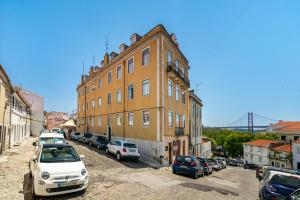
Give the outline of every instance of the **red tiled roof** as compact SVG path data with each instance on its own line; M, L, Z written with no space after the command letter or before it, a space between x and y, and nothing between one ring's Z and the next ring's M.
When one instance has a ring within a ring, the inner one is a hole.
M280 121L277 123L272 125L272 129L276 130L285 131L290 131L297 130L295 131L299 130L300 132L300 121Z
M245 143L243 144L253 145L251 146L256 146L260 147L269 148L270 144L275 143L278 141L270 140L266 140L260 139L262 140L258 140Z
M282 145L275 148L273 149L277 151L291 152L291 145L289 144L285 144L287 145Z

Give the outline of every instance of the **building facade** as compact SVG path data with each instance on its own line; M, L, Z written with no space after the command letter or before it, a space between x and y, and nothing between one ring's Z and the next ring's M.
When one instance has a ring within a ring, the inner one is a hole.
M299 171L300 171L300 140L295 140L297 141L293 141L292 146L292 159L293 169Z
M22 98L27 102L30 107L31 113L31 121L30 125L31 127L31 131L30 135L35 136L39 136L44 124L44 98L30 91L26 90L22 88L16 88Z
M31 123L30 116L30 108L26 101L20 95L18 90L15 90L12 97L11 110L11 137L10 141L12 145L20 145L22 141L30 136L30 121Z
M292 155L292 147L291 149L292 144L283 144L283 145L275 147L270 149L270 156L269 154L270 161L270 165L272 166L284 168L288 168L291 169L292 167L292 161L291 163Z
M278 141L268 140L258 140L249 142L243 144L244 155L244 159L246 163L251 164L255 164L259 166L268 165L270 164L269 153L270 155L270 147L276 147L274 146L277 142Z
M202 138L201 140L202 134L202 102L200 98L194 93L194 90L190 90L189 93L189 107L190 105L189 112L189 151L191 155L200 156L201 154L201 144Z
M202 137L201 146L201 157L206 158L211 158L212 154L211 145L211 141L209 141L206 137Z
M69 117L67 113L61 112L47 112L46 115L46 120L45 125L47 129L51 131L52 129L56 128L60 128L61 125L69 120Z
M280 121L270 126L270 131L280 137L280 140L285 141L296 140L300 139L300 121L281 121L280 119Z
M189 87L188 70L189 68L187 60L180 50L174 34L170 35L162 25L158 25L151 30L142 37L135 33L130 36L130 45L121 44L119 54L113 52L109 55L106 53L100 67L91 67L88 75L82 75L81 82L77 87L78 99L78 129L81 133L88 132L96 134L107 135L108 138L117 139L125 139L136 143L140 150L142 159L154 159L166 164L172 163L175 156L179 154L188 154L188 133L189 129L188 118L188 91Z

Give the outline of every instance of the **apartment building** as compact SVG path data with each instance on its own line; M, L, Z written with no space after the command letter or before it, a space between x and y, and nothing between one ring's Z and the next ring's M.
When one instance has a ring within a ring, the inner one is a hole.
M190 108L189 113L189 151L191 155L200 156L201 154L201 149L202 139L201 141L202 133L202 102L200 98L194 93L194 90L190 90L189 93L189 104Z
M78 129L81 133L88 132L96 134L106 135L110 139L124 139L134 142L138 145L143 160L152 159L159 161L164 164L172 163L175 156L179 154L188 154L188 145L189 117L188 112L189 104L188 99L189 85L188 72L189 68L188 61L180 50L179 45L174 34L169 34L161 24L152 29L143 36L133 33L130 37L130 45L122 44L119 47L119 53L106 53L100 66L94 66L90 68L88 75L82 75L80 84L77 86L78 100Z
M296 140L300 139L300 121L283 121L281 120L274 124L271 124L270 129L271 132L279 136L280 138L280 140L285 141Z
M272 166L292 169L292 144L284 144L270 149L270 156L269 154L270 161L270 165Z

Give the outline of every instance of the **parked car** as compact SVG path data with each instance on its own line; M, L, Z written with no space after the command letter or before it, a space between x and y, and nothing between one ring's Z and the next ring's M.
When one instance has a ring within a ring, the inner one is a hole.
M93 134L89 133L83 133L85 134L81 135L78 137L78 141L79 141L85 144L89 144L90 139L92 138Z
M217 158L216 160L221 163L222 167L222 169L225 169L227 166L225 159L226 158Z
M33 142L34 147L35 146L38 146L42 144L57 143L66 143L66 141L64 137L63 136L63 135L57 133L53 133L45 132L47 133L42 133L39 137L36 142Z
M294 192L299 188L300 188L300 176L298 175L294 175L289 173L277 171L273 171L271 170L266 173L260 184L259 192L259 196L262 200L277 199L286 199Z
M296 200L300 199L300 189L297 190L290 195L287 199L288 200Z
M255 164L246 163L244 166L244 169L250 169L255 170L259 168L259 166Z
M78 132L72 132L70 135L70 140L77 141L78 141L78 139L80 135L80 133Z
M274 171L284 172L297 175L300 175L300 173L298 171L290 169L283 168L271 166L263 166L259 168L258 167L257 173L256 171L257 177L259 180L263 179L264 175L265 177L266 172L271 171L271 170Z
M230 160L228 165L233 166L238 166L238 163L236 159L232 159Z
M218 171L222 169L222 164L218 161L214 159L209 159L208 161L212 163L213 163L213 170Z
M38 196L47 196L58 195L85 190L88 185L88 173L82 161L83 156L79 156L75 149L71 146L67 144L43 144L38 147L38 149L30 161L29 167L30 171L30 175L32 179L32 193L33 197Z
M181 174L186 174L191 175L196 179L200 176L204 176L204 169L200 162L196 157L192 156L177 156L174 161L174 165L173 163L172 168L174 174L180 173Z
M197 158L204 169L204 174L207 175L212 174L213 168L213 164L208 162L209 161L205 158Z
M107 144L106 149L106 154L112 154L116 156L117 160L121 160L123 158L132 158L136 160L137 160L140 158L140 154L136 145L136 144L129 142L121 140L117 140Z
M106 149L106 145L108 144L108 141L106 137L104 136L97 135L93 135L91 139L88 141L90 141L89 144L90 146L94 146L98 148L99 149Z

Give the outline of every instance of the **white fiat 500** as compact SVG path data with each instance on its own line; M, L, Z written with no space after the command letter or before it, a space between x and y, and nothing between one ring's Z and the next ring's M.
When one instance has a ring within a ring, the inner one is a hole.
M136 160L139 160L140 156L140 154L136 144L130 142L119 140L115 141L114 141L107 144L106 150L106 154L113 154L116 156L117 160L121 160L123 158L132 158Z
M87 189L88 181L88 174L83 162L82 163L83 155L79 156L75 149L71 146L67 144L41 144L35 152L35 154L31 160L29 166L30 170L30 174L32 178L32 192L33 196L49 196L75 192Z

